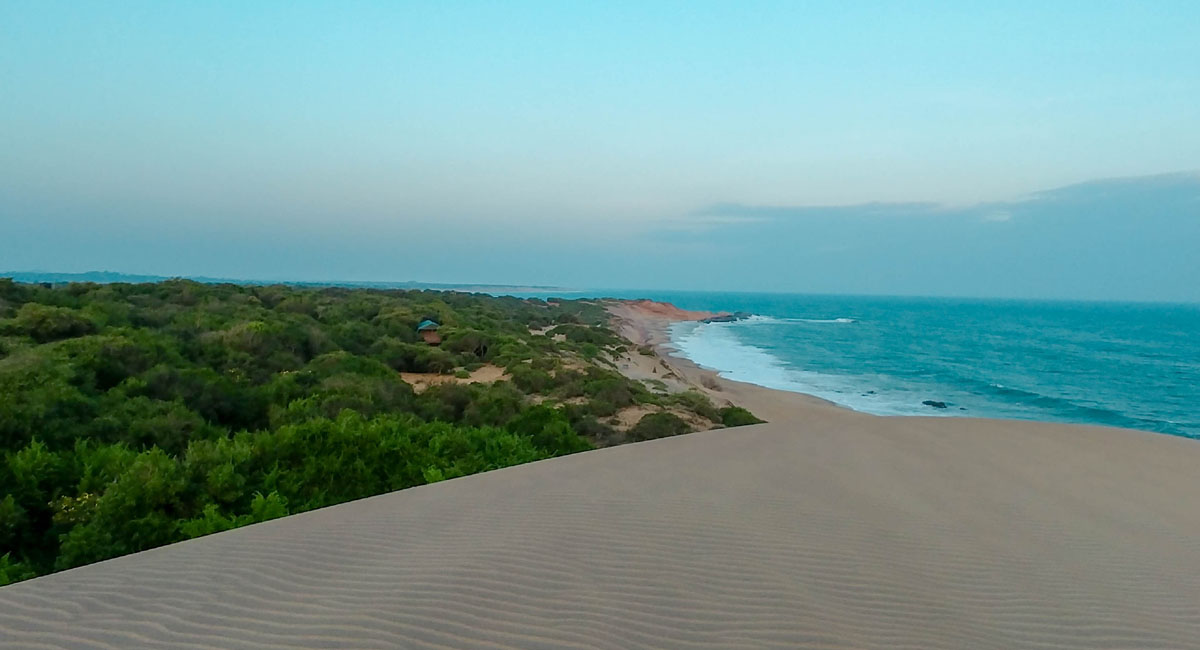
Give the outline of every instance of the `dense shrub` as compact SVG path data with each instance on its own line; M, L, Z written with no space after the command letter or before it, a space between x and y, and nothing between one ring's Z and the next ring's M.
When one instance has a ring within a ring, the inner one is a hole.
M630 440L637 441L642 441L684 434L690 431L689 425L675 414L668 412L658 412L644 415L628 433Z
M557 326L548 332L552 335L563 335L567 341L578 343L588 343L598 346L613 346L620 345L622 341L616 334L604 327L598 327L570 323Z
M96 323L75 309L51 306L31 302L22 305L8 326L10 331L28 336L40 343L85 335L95 332L97 328Z
M573 407L568 407L564 409L568 417L572 428L578 435L598 446L609 446L625 441L625 435L615 429L610 425L603 422L583 408Z
M635 404L635 384L617 373L596 368L589 368L583 383L582 394L591 398L593 402L610 406L612 411Z
M581 451L591 448L587 441L576 434L562 410L542 405L528 409L511 419L505 427L512 433L528 437L534 445L551 454Z
M105 401L96 418L89 423L86 430L90 438L103 443L123 443L135 449L149 448L157 446L170 453L181 453L192 439L212 437L219 434L220 430L207 422L198 414L180 401L165 402L141 396L124 399L119 396L115 399Z
M444 340L441 347L449 352L467 355L481 361L489 359L493 344L492 337L482 331L471 329L448 330L444 336Z
M406 343L394 338L386 338L378 341L370 347L370 355L380 359L395 371L421 373L443 373L451 371L458 365L452 354L442 349L422 343Z
M730 406L720 409L720 421L727 427L733 427L757 424L763 423L764 421L756 417L749 411L743 408L734 406Z
M470 385L471 398L462 414L461 423L473 426L501 426L509 422L526 408L524 395L509 383L502 382L491 385Z
M533 368L529 365L517 363L507 369L513 384L528 393L540 393L549 390L554 384L554 378L547 372Z
M21 351L0 361L0 449L16 449L36 437L55 446L69 444L73 437L79 434L84 424L95 415L99 404L79 384L75 371L55 352L40 347Z
M721 423L723 420L723 415L712 403L706 395L694 390L685 391L671 396L671 401L716 423Z

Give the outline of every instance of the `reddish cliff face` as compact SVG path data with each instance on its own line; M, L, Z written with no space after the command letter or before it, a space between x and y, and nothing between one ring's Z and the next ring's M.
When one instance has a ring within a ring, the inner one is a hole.
M654 317L671 320L701 320L719 315L713 312L683 310L670 303L647 300L631 300L622 302L621 307L641 316Z

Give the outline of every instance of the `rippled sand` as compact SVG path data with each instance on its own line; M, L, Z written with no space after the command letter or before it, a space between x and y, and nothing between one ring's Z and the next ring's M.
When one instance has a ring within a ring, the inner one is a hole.
M698 434L596 451L416 488L158 549L0 589L0 647L77 648L185 647L532 648L1186 648L1200 645L1200 443L1166 436L1107 429L960 419L871 417L831 408L806 411L802 420Z

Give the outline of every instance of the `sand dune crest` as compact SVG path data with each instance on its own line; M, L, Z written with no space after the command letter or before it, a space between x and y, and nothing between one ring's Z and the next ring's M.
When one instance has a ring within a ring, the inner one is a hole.
M170 546L0 589L0 646L7 648L241 648L346 647L369 648L1021 648L1200 648L1200 511L1195 506L1200 448L1194 441L1118 430L958 419L888 419L830 410L804 425L777 424L710 432L581 454L408 490Z

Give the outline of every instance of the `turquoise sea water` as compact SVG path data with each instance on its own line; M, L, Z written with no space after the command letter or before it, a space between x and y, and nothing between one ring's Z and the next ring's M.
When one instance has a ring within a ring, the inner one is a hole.
M712 324L678 323L671 334L679 353L732 379L815 395L858 410L878 414L995 417L1108 425L1200 438L1200 305L1082 303L918 298L846 297L734 293L646 292L620 295L670 301L683 308L751 312L757 316L741 322ZM922 404L927 400L946 402L946 410Z

